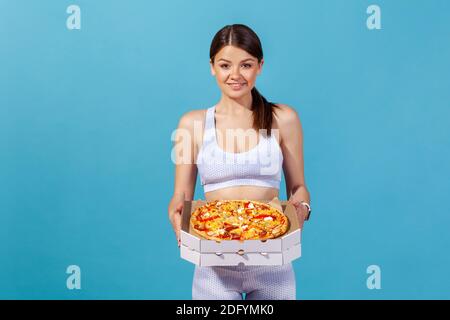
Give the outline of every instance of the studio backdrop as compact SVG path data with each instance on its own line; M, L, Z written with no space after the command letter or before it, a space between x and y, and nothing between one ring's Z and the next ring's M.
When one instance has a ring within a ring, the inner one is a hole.
M240 1L126 1L48 0L44 1L0 0L0 299L190 299L194 265L182 259L166 211L173 192L174 174L171 136L182 114L190 110L209 108L220 100L220 91L209 69L209 48L213 35L225 25L239 23L248 25L261 37L265 62L256 87L270 101L286 104L296 109L303 127L305 176L314 210L310 220L304 226L301 258L293 262L297 276L298 299L450 299L450 234L450 187L450 2L445 0L388 0ZM195 199L204 199L203 190L197 180ZM283 177L280 198L286 199Z

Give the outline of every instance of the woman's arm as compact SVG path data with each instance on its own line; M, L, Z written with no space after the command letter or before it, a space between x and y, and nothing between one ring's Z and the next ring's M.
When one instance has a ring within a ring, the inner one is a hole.
M280 105L281 109L278 116L281 140L281 147L283 154L283 170L285 175L286 187L286 193L289 200L293 203L297 210L301 225L303 221L306 217L308 212L307 207L300 204L302 200L310 204L310 195L306 185L304 173L303 140L302 126L297 112L291 107L284 105Z
M172 137L174 144L172 151L172 159L175 163L175 172L174 193L168 207L168 215L176 236L179 247L180 243L181 215L184 201L193 199L197 175L196 156L196 146L194 132L194 125L195 121L199 121L199 111L195 110L183 115L180 120L177 128Z

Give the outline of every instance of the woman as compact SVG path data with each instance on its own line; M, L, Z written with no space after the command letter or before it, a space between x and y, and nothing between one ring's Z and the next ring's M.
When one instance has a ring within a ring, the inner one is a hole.
M182 137L193 137L177 149L174 194L168 208L169 217L180 245L179 235L183 200L192 200L198 171L203 186L206 200L211 201L218 199L271 199L278 197L282 170L285 175L287 195L295 207L302 227L310 212L310 196L306 186L303 169L302 132L301 123L295 110L286 105L269 103L255 88L256 77L260 74L264 62L261 44L257 35L248 26L237 24L225 26L214 36L210 49L211 74L216 77L217 83L222 92L221 100L215 105L205 110L194 110L183 115L179 122L175 140L179 141ZM192 292L193 299L242 299L244 292L247 299L269 300L296 299L295 275L291 263L281 266L226 266L202 267L196 266L194 276Z

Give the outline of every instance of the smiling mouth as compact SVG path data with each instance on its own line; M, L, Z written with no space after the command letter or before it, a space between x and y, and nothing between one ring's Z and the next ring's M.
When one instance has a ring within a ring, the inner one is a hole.
M242 90L243 88L246 84L244 83L228 83L228 84L232 90L239 91L237 90Z

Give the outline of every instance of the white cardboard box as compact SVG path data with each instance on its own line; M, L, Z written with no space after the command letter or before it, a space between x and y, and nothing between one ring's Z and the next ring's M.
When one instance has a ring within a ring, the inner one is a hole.
M242 264L247 265L281 265L286 264L301 256L301 231L295 209L288 201L279 201L276 197L272 201L256 200L263 202L268 202L272 205L281 209L288 218L290 223L288 230L283 236L275 239L259 240L247 240L245 241L233 240L215 241L206 239L194 231L190 225L190 217L192 212L198 207L207 202L201 200L193 201L185 201L183 210L182 219L180 255L184 259L200 266L230 266Z

